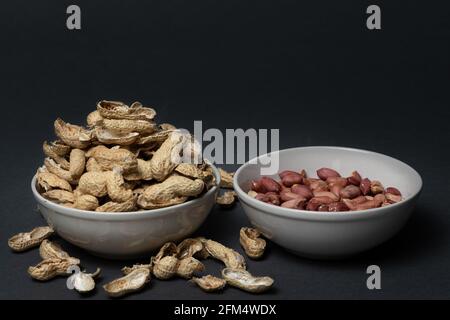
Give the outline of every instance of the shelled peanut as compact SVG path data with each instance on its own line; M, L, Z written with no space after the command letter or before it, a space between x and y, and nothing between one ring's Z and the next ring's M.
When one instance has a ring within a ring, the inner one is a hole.
M210 167L206 164L180 163L180 157L188 153L197 160L201 158L191 135L176 129L172 124L158 124L154 121L156 111L137 102L129 106L121 102L111 101L100 101L97 105L97 109L87 116L87 127L70 124L59 118L54 122L54 131L59 140L43 143L43 150L46 157L43 165L36 173L38 191L49 200L73 208L101 212L122 212L165 207L181 203L200 196L208 189L215 185L215 180Z
M257 180L251 182L251 189L248 194L258 200L275 205L287 208L314 211L323 211L330 212L363 210L385 206L401 201L402 197L401 193L397 188L393 187L384 188L380 181L363 178L357 171L353 171L351 175L347 177L343 177L336 171L330 168L321 168L317 170L317 178L308 177L304 169L299 172L288 170L283 171L279 173L280 181L264 176Z

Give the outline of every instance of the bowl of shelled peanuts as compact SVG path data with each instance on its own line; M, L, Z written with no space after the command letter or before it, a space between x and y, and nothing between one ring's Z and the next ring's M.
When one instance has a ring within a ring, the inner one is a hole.
M31 182L32 192L38 204L38 209L51 227L64 239L97 255L113 258L128 258L140 256L158 248L166 242L182 240L194 232L204 221L215 203L221 178L218 169L200 158L195 141L190 134L167 123L157 124L155 120L156 111L137 102L129 106L121 102L103 100L98 103L96 109L87 115L86 124L78 125L68 123L59 118L54 121L56 140L43 143L44 160Z
M301 256L322 259L342 258L370 249L386 241L394 235L404 226L412 211L422 188L422 180L419 174L408 165L396 159L379 153L357 149L338 147L300 147L273 152L259 157L250 161L239 168L234 175L234 187L245 212L251 223L269 239L290 251ZM275 158L279 159L279 171L275 174L267 176L261 174L262 164L266 164Z

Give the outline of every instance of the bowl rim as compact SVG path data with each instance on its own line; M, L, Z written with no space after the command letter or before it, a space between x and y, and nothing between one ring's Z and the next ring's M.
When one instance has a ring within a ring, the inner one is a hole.
M36 189L36 175L34 175L31 181L31 188L34 196L38 203L58 213L66 216L88 220L107 221L121 221L142 219L152 217L157 217L177 212L177 209L193 206L200 203L213 194L217 192L220 184L221 178L219 171L212 163L208 162L212 169L217 184L214 186L199 198L196 198L180 204L162 208L138 211L122 212L100 212L84 210L66 207L51 201L43 197Z
M397 159L387 155L373 151L362 149L348 147L330 146L308 146L306 147L297 147L284 149L275 151L258 156L250 160L241 166L236 172L234 176L233 183L234 188L237 193L239 198L248 205L256 209L265 213L288 218L307 220L319 220L336 221L371 218L375 216L382 215L393 209L403 205L415 198L420 194L423 186L423 181L419 173L409 165ZM312 150L319 149L342 150L377 155L391 159L408 168L418 179L419 183L416 188L415 192L397 203L392 204L388 206L363 210L332 212L312 211L286 208L265 203L255 199L242 190L237 181L240 174L249 164L256 163L258 159L272 154L298 150Z

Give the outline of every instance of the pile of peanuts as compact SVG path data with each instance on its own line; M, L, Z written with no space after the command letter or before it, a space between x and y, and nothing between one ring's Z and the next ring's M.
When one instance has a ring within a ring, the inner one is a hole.
M317 178L308 177L305 170L298 172L288 170L282 171L279 175L281 181L277 181L269 177L262 176L259 180L252 181L251 190L247 193L251 196L261 201L271 204L287 208L314 211L324 211L331 212L363 210L385 206L398 202L402 200L401 192L396 188L392 187L384 188L380 181L363 178L357 171L353 171L350 177L343 177L335 170L328 168L321 168L317 170Z

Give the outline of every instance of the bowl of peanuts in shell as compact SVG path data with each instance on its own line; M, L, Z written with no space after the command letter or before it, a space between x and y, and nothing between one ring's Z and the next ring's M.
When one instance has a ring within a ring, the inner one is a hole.
M401 230L409 218L422 188L422 180L419 174L410 166L396 159L379 153L353 148L319 146L315 147L302 147L282 150L260 156L246 163L235 172L233 185L241 204L251 224L267 238L295 254L305 257L317 259L338 259L353 255L373 248L388 240ZM262 164L269 164L278 162L279 171L271 175L261 175Z
M199 228L215 204L221 179L220 174L215 166L204 161L192 136L187 132L167 123L158 124L155 120L156 111L137 102L129 106L121 102L101 100L94 111L87 115L86 124L78 125L68 123L59 118L54 121L56 140L43 143L44 162L31 181L31 188L40 212L50 226L65 240L96 255L109 258L120 259L139 257L159 248L166 242L177 241L185 238Z

